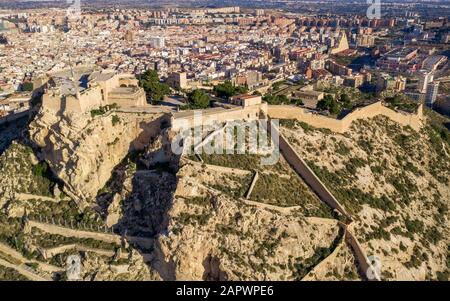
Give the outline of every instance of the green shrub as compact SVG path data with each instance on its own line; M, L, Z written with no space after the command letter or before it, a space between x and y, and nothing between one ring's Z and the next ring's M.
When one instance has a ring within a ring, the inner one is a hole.
M120 118L116 115L113 115L112 118L112 125L115 126L121 122Z

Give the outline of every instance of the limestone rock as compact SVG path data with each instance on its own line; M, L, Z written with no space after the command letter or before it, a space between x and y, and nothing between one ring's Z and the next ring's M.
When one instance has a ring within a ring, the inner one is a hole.
M107 113L101 116L91 117L89 112L76 114L74 113L61 116L57 116L50 112L42 109L30 125L30 137L36 144L42 148L40 155L49 165L55 175L65 183L64 188L66 193L76 199L84 201L90 201L94 199L99 189L103 187L110 177L113 169L128 153L130 149L143 147L160 126L160 120L161 114L146 114L142 116L117 112L113 113L120 118L121 122L113 126L111 114Z

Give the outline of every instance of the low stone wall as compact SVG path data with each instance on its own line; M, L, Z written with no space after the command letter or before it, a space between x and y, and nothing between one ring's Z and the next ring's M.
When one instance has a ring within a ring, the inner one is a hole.
M60 235L67 237L88 238L97 240L109 243L112 243L120 245L123 240L122 236L114 234L77 230L59 226L32 221L28 221L28 227L34 227L48 233ZM147 248L151 248L153 244L153 239L141 237L125 236L125 240L130 243L134 243L140 246Z
M301 280L313 280L313 275L323 268L324 268L327 263L335 260L337 255L342 248L347 244L351 247L354 253L355 258L359 265L359 271L362 276L370 281L381 281L380 277L372 266L365 252L359 243L357 239L349 229L348 226L342 223L339 223L340 227L344 229L344 235L341 241L334 251L326 258L321 262ZM369 269L372 269L372 279L368 279Z
M346 228L346 239L347 243L351 246L353 250L357 260L359 264L360 272L364 275L371 281L381 281L381 276L377 274L377 272L373 267L368 258L364 250L357 239L349 228L350 226ZM372 274L372 279L368 278L368 275L371 268Z
M16 198L16 199L24 201L28 201L35 200L49 202L58 203L62 201L61 199L57 199L50 197L38 195L28 194L22 193L18 193L13 196Z
M53 257L56 255L61 254L74 249L76 248L76 244L72 244L70 245L66 245L57 247L50 249L38 248L39 252L41 253L45 260Z
M221 173L228 173L245 176L251 174L251 171L234 168L226 167L215 165L206 164L190 160L186 158L182 158L186 163L187 164L191 164L195 166L203 168Z
M267 104L262 104L245 107L238 107L230 109L216 108L198 111L195 112L201 113L201 119L198 120L199 124L195 124L196 120L195 120L193 111L180 112L173 114L171 123L172 125L172 130L176 131L188 129L197 126L203 126L215 124L229 121L242 120L256 120L260 118L260 114L267 111Z
M330 255L323 260L310 271L301 281L309 281L314 280L314 275L317 275L319 271L325 268L325 267L328 263L332 263L337 257L337 256L340 251L345 245L345 233L338 245L333 251Z
M284 157L293 168L316 193L323 202L327 203L332 208L338 211L346 217L351 225L353 219L346 211L343 207L304 161L296 152L286 139L280 134L279 139L280 145L280 149ZM341 223L341 226L345 228L345 234L346 240L352 248L354 250L356 258L360 266L361 272L365 275L367 275L367 271L372 267L365 252L359 243L357 239L349 229L350 226L345 225ZM368 280L381 280L380 276L375 274L373 279Z
M49 249L40 248L39 250L45 259L54 257L56 255L64 253L68 251L73 250L88 252L92 252L103 256L112 257L116 254L115 251L106 250L94 248L91 248L76 244L68 244L70 245L66 245L53 248ZM120 258L124 259L128 258L129 254L127 253L121 253Z
M66 237L87 238L93 239L101 241L108 243L112 243L120 245L122 240L122 237L118 235L105 233L94 232L79 230L72 229L55 225L33 221L29 220L28 223L29 227L33 228L37 228L47 233L61 235Z
M287 105L268 105L268 114L271 118L284 119L295 119L306 123L317 128L325 128L338 133L344 133L348 131L354 121L361 119L366 119L375 117L379 115L383 115L404 126L411 126L414 130L419 131L422 126L423 112L423 105L420 105L417 112L413 114L402 112L397 112L384 106L381 101L355 110L347 115L341 120L328 117L312 112L310 112L299 107Z
M318 195L320 199L326 203L332 208L338 211L345 216L349 220L353 219L350 216L343 207L315 174L309 167L303 159L298 155L294 149L283 135L279 132L279 144L280 150L286 160L311 188Z
M36 281L51 281L52 279L41 276L30 268L28 268L24 265L20 265L20 266L12 264L0 258L0 265L9 268L16 270L19 273L31 280Z
M252 182L248 191L246 195L246 199L249 199L254 188L259 178L259 173L260 172L256 171L253 178Z

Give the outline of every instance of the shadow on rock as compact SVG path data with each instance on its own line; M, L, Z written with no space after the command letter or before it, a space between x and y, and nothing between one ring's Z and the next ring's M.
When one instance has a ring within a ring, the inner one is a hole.
M97 210L106 221L107 226L112 228L115 233L127 238L127 242L142 255L152 271L157 271L163 280L169 280L174 273L174 264L164 262L164 260L156 260L162 255L154 250L159 249L155 244L159 235L167 235L168 219L166 213L170 210L177 185L177 174L179 167L180 157L172 154L170 150L170 132L165 128L165 123L161 121L158 131L146 132L141 135L133 142L128 155L114 169L110 180L97 196ZM147 147L142 150L136 149L135 145L143 145L147 139ZM139 239L145 239L145 242L152 241L151 246L147 243L138 243Z

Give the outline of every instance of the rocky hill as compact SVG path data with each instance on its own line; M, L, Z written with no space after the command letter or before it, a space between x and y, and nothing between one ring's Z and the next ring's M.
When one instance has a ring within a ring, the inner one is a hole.
M310 269L330 254L342 237L337 220L325 218L307 217L301 206L291 208L244 200L241 195L248 189L250 181L246 180L251 173L240 170L203 165L192 161L183 162L177 175L179 179L172 206L168 212L167 232L159 236L155 266L164 279L229 280L299 280L307 274ZM287 192L286 197L293 197L302 204L308 197L298 198ZM311 202L320 208L320 202L311 196ZM298 186L298 190L304 190L309 193L306 187Z
M151 123L159 118L162 114L146 114L142 115L108 111L108 108L101 108L100 110L79 114L57 116L52 112L42 109L30 125L30 138L40 149L39 155L41 159L46 161L55 175L65 183L64 187L67 193L80 200L92 201L100 188L104 186L110 177L114 167L120 163L130 150L143 147L149 140L152 134L157 133L160 129L160 122Z
M0 273L6 277L21 275L20 263L31 266L35 277L64 279L67 256L74 254L80 255L83 263L82 279L90 280L367 280L353 248L347 241L343 216L326 205L283 158L274 166L259 166L260 155L229 155L173 156L169 150L174 133L162 128L164 117L158 114L140 114L106 110L100 113L71 116L55 116L47 112L40 112L29 127L30 142L24 135L12 143L0 157L0 206L0 258L11 264ZM281 132L354 219L351 229L368 255L380 258L382 280L400 280L449 279L449 220L448 209L450 197L450 134L445 127L450 121L428 111L423 129L419 132L382 117L357 121L347 133L339 134L292 120L282 120Z
M448 130L442 125L449 122L428 110L425 125L421 131L417 132L407 127L402 127L385 117L379 117L354 123L350 131L343 135L312 128L306 124L293 121L284 121L283 133L342 204L355 218L355 234L369 254L380 258L382 265L382 275L384 279L409 280L448 279L449 271L449 217L448 208L450 200L450 142Z

